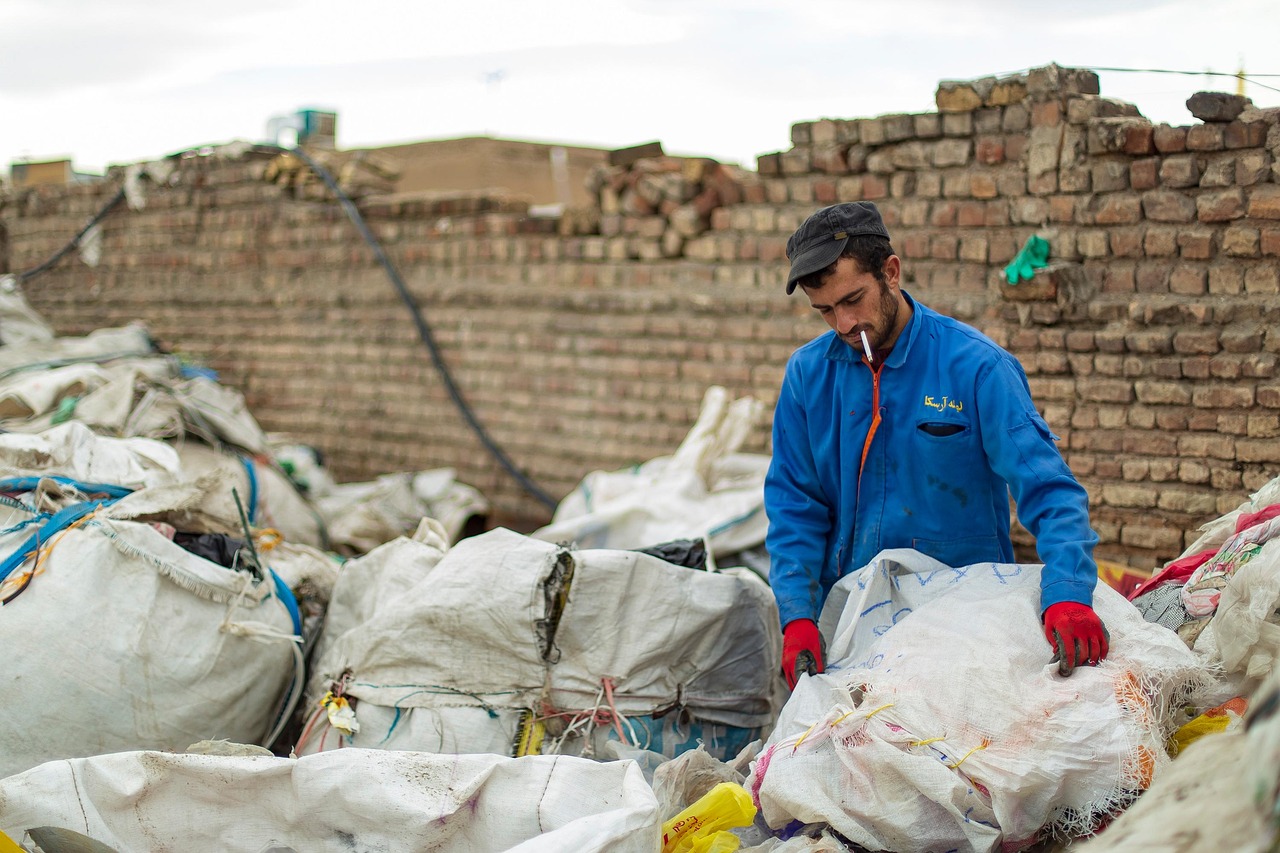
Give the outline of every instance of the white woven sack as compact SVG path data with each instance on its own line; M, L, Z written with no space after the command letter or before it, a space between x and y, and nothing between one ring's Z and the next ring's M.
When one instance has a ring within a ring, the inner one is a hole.
M583 548L635 549L687 538L703 538L712 556L731 554L763 544L768 523L763 508L763 483L769 460L768 456L736 453L760 415L761 403L749 397L730 402L724 388L714 386L708 390L698 419L673 456L656 458L632 469L612 472L593 472L558 506L551 524L532 533L533 537L550 542L572 542Z
M309 697L313 707L334 684L356 701L356 745L396 749L511 750L522 712L552 709L566 717L600 711L606 678L613 693L613 707L625 715L647 715L681 706L697 719L743 729L770 725L776 712L773 696L780 643L775 605L768 587L749 573L708 573L673 566L649 555L617 551L571 551L502 529L464 540L444 554L440 530L435 544L400 539L346 565L334 594ZM568 601L554 626L555 577L572 565ZM315 739L306 738L302 751L316 749Z
M95 435L86 425L73 421L54 427L40 434L0 433L0 477L63 476L84 482L114 485L136 489L175 484L184 478L177 453L164 443L144 438L112 438Z
M0 727L0 778L49 760L133 749L182 749L198 740L222 738L256 743L268 733L297 667L292 619L269 582L256 582L246 571L234 572L191 554L146 524L109 519L101 515L65 532L41 555L39 570L26 589L0 609L0 648L5 649L6 688L0 694L0 716L14 724ZM31 532L19 531L3 540L5 555Z
M793 819L825 823L869 850L939 850L984 851L1029 844L1047 824L1068 833L1083 831L1136 795L1168 760L1162 745L1171 725L1170 704L1202 679L1196 659L1172 632L1148 623L1119 594L1099 584L1093 606L1111 633L1110 656L1100 667L1079 667L1068 679L1058 675L1039 620L1040 566L988 563L953 569L912 550L890 550L836 584L821 618L832 662L824 675L802 677L749 781L771 827L781 827Z
M98 329L83 337L61 337L48 340L32 339L0 347L0 377L8 376L20 371L37 370L78 362L104 363L115 359L151 355L156 351L145 328L138 324L123 327Z
M452 853L657 853L661 843L656 800L634 761L602 763L562 756L511 759L490 755L456 756L346 749L298 759L191 755L136 752L50 763L0 782L0 829L17 840L30 828L50 825L72 829L124 853L159 850L250 852L287 848L308 853L347 853L357 850Z
M0 345L16 345L49 341L54 337L53 329L28 303L19 284L17 275L0 275Z

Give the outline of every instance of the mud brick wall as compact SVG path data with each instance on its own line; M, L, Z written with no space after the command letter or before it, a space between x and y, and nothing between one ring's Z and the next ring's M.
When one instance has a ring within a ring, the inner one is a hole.
M1176 556L1202 525L1280 473L1280 182L1280 115L1223 97L1202 104L1191 127L1152 126L1133 106L1101 97L1093 73L1050 66L1020 76L940 85L937 113L798 121L788 150L760 156L758 172L669 239L673 223L651 213L535 218L519 203L500 198L360 199L362 209L431 324L456 381L497 443L543 489L558 499L591 469L615 469L671 452L693 421L706 388L715 383L773 404L787 355L826 327L802 298L783 295L785 237L817 206L866 198L880 205L906 269L906 287L917 299L977 325L1019 358L1069 463L1089 491L1102 557L1148 567ZM398 295L338 206L313 189L304 194L264 181L270 155L216 153L179 159L172 179L148 185L145 209L116 211L104 221L99 265L69 260L25 286L29 300L65 335L141 320L161 345L207 363L242 391L263 426L320 446L339 479L364 479L388 471L450 466L491 497L498 521L526 528L549 517L489 457L455 411ZM28 270L57 249L116 191L120 174L102 184L14 193L0 200L0 270ZM1029 282L1007 285L1001 272L1032 234L1051 243L1050 265ZM761 424L746 449L768 452L768 424Z

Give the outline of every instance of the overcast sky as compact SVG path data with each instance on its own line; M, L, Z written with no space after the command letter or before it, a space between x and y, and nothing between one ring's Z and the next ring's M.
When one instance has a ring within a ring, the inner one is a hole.
M154 158L187 148L237 139L264 140L270 117L308 107L336 110L341 148L476 135L617 147L658 139L670 153L705 155L754 167L756 155L789 147L789 127L798 120L932 110L939 80L969 79L1047 64L1193 71L1193 76L1100 72L1102 95L1130 101L1155 122L1190 123L1184 101L1203 89L1235 91L1235 79L1200 74L1207 71L1262 75L1245 90L1258 106L1280 106L1280 73L1280 3L1275 0L900 0L878 3L849 0L227 0L203 4L138 0L0 0L0 170L16 159L72 156L80 171Z

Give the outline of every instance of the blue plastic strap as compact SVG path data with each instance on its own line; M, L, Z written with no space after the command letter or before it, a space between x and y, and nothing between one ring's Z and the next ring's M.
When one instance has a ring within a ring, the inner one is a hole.
M248 479L249 488L248 505L246 509L248 520L250 524L255 524L258 501L258 482L252 458L245 456L241 456L240 460L246 471Z
M63 476L51 476L41 477L29 476L0 479L0 492L28 492L34 490L40 481L46 479L70 486L86 494L103 494L113 498L121 498L135 491L128 487L104 484L87 483Z
M296 598L290 588L278 575L274 570L268 569L273 581L277 595L291 616L295 635L302 636L302 620Z
M109 498L88 501L66 507L55 514L30 537L0 564L0 582L3 582L17 568L43 543L47 543L54 535L99 508L114 503L117 498Z

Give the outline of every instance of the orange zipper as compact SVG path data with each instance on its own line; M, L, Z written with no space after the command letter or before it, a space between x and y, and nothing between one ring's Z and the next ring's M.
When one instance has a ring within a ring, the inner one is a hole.
M881 365L874 367L868 364L873 376L873 418L866 437L862 451L859 469L859 491L860 493L861 477L873 438L881 422L879 399L880 395L880 379L879 374Z

